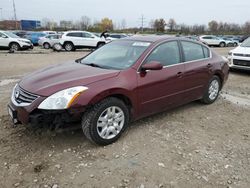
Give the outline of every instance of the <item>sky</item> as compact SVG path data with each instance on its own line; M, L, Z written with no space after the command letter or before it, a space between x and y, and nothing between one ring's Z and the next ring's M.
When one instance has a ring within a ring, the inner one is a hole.
M156 0L149 1L143 0L15 0L17 19L32 19L41 20L44 18L48 18L55 21L66 20L70 20L75 21L79 20L81 16L86 16L90 17L92 21L97 21L104 17L109 17L117 24L121 23L122 20L125 19L128 27L139 27L141 23L140 19L143 14L145 18L145 24L147 27L152 19L163 18L167 20L170 18L174 18L178 24L184 23L187 24L206 24L212 20L216 20L226 22L242 24L250 20L250 0L240 0L236 1L230 0ZM11 19L14 17L12 0L0 0L0 19Z

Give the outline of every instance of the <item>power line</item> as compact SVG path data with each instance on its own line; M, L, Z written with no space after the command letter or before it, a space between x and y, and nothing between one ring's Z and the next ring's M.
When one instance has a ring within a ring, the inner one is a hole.
M139 19L141 24L141 30L143 34L145 22L146 19L143 14Z

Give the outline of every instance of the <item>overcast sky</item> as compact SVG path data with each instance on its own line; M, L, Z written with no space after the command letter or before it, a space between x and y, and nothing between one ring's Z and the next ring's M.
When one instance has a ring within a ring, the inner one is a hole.
M151 0L153 1L146 0L106 0L15 0L16 6L17 17L19 20L24 19L35 19L42 20L42 18L49 18L55 21L63 20L72 20L74 21L85 15L89 17L94 21L106 17L113 19L115 23L119 23L122 19L126 19L127 26L139 26L140 24L139 19L143 13L147 26L151 19L159 18L163 18L165 19L174 18L177 23L196 24L207 24L209 21L214 19L220 21L234 22L241 24L250 20L250 0L239 0L235 1L229 0L171 0ZM2 14L4 19L10 19L14 17L12 0L0 0L0 8L2 8Z

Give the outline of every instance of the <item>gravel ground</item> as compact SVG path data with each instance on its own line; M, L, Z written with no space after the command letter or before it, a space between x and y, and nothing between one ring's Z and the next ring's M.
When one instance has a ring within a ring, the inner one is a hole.
M188 188L209 187L228 188L241 187L248 188L250 184L250 125L249 121L250 113L250 72L231 72L229 79L217 101L211 105L204 105L198 102L194 102L176 109L149 117L133 123L119 140L114 144L104 147L96 146L88 142L80 130L57 133L42 131L36 132L28 127L22 126L13 127L7 114L6 108L12 88L17 81L24 75L42 67L79 58L86 55L87 51L78 51L69 53L63 52L58 53L37 48L32 51L9 54L5 51L0 51L0 169L0 188L19 187L74 187L95 188L127 187L152 188L156 187L167 188L174 188L183 187ZM214 48L222 55L226 55L230 48Z

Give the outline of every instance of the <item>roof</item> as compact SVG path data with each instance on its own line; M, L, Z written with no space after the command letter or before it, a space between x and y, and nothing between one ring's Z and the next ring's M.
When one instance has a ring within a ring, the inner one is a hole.
M165 35L136 35L129 37L128 37L120 40L125 40L127 39L139 41L150 42L158 42L156 41L167 39L172 38L175 36Z

